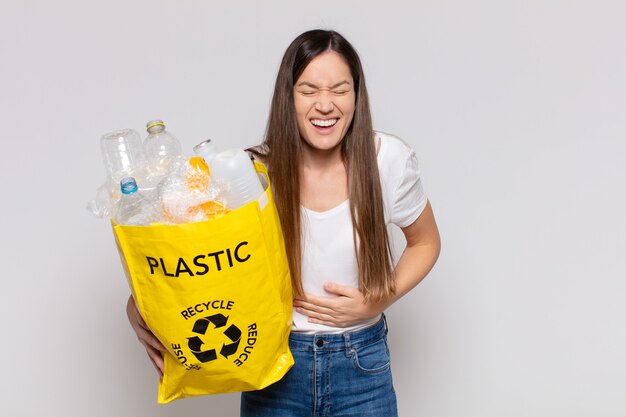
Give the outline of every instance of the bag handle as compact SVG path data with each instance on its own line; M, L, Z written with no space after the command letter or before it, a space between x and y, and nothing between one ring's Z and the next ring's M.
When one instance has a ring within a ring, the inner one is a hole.
M253 161L255 169L256 169L257 173L262 174L265 181L265 183L261 182L265 190L257 200L258 203L261 211L267 206L268 202L269 204L268 192L271 192L269 176L268 173L267 168L264 164L260 162L255 160Z

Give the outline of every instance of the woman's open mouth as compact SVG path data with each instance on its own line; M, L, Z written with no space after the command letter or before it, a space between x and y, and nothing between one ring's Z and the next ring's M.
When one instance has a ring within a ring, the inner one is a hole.
M338 121L340 119L336 118L331 118L333 119L310 119L310 123L315 127L318 129L323 130L332 128Z

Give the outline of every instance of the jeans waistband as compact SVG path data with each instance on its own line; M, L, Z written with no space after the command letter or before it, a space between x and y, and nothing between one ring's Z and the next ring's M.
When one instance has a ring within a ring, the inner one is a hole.
M385 316L382 314L380 319L377 323L362 329L335 334L331 333L307 334L292 332L289 338L289 345L291 350L332 351L340 351L344 350L348 351L353 348L357 348L361 346L367 345L381 339L387 334L388 330Z

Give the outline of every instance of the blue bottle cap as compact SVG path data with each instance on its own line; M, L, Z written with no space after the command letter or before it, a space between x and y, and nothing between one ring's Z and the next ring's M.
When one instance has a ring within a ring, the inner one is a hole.
M125 177L127 178L123 178L120 182L121 192L124 194L131 194L137 191L138 188L135 179L132 177Z

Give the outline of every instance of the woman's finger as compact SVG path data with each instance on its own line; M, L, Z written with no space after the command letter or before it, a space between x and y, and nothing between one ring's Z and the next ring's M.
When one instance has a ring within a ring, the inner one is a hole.
M155 349L148 345L144 345L147 353L152 363L161 378L163 376L164 368L164 362L163 357L159 351Z
M301 314L305 315L309 317L315 317L322 318L331 317L337 313L332 310L313 305L305 306L296 307L296 311Z
M166 348L162 344L154 335L141 316L131 295L128 301L127 306L127 314L132 327L141 343L145 345L148 345L160 352L165 352Z
M166 352L167 350L151 331L143 329L139 329L137 333L138 338L144 345L148 345L154 349L160 352Z
M294 300L294 306L298 307L302 307L309 310L316 311L322 313L331 314L335 309L333 308L335 303L332 299L330 299L323 297L316 297L310 296L305 300L297 299L299 300Z

